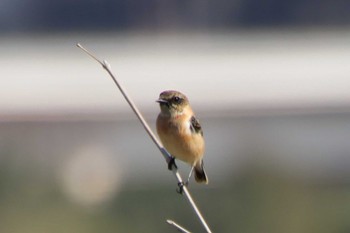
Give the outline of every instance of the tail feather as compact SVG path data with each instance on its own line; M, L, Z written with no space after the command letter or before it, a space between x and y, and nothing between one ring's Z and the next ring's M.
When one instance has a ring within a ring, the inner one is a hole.
M208 179L206 174L204 168L203 160L201 160L201 162L197 164L194 168L195 178L196 182L201 183L209 184L208 183Z

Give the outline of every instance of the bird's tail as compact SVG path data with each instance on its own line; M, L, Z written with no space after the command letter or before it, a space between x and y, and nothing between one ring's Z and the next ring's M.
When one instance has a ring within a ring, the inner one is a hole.
M208 184L208 179L204 169L203 160L201 160L199 164L198 162L197 164L194 168L195 178L196 182L201 183L202 183Z

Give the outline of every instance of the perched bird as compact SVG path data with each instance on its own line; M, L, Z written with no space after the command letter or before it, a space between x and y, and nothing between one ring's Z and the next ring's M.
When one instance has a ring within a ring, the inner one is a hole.
M157 128L157 132L163 145L173 157L169 164L169 169L171 170L171 166L175 165L175 158L185 162L191 166L191 170L186 183L187 185L194 170L195 180L199 183L203 183L208 184L208 179L203 167L203 158L205 147L202 128L199 122L195 116L193 111L186 96L178 91L169 90L161 93L157 101L160 105L160 112L157 118L156 126Z

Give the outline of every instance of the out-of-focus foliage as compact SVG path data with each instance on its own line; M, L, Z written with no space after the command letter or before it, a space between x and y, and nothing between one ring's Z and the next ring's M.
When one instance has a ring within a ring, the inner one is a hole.
M55 182L32 172L28 174L11 171L8 163L2 163L0 181L1 188L0 195L0 232L58 232L173 232L164 221L171 218L194 232L200 232L202 229L185 199L175 192L176 184L164 184L152 181L138 188L138 184L126 184L122 191L111 201L102 206L85 208L74 204L66 199ZM193 194L214 232L243 232L247 233L260 231L269 232L336 232L347 232L350 228L349 219L350 205L350 189L348 185L323 183L319 184L310 183L289 177L282 172L278 172L268 169L260 169L253 165L237 176L228 177L222 185L213 185L214 187L201 187L193 184Z

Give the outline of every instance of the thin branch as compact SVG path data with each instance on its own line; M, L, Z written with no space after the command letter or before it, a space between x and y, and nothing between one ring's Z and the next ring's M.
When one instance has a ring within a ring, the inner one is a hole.
M171 220L167 220L167 223L170 225L175 227L180 232L187 233L191 233L191 232L187 230L175 222Z
M91 57L99 63L109 74L131 108L143 126L146 131L160 151L168 164L171 158L171 157L165 148L164 148L156 137L138 109L129 96L126 91L121 85L116 78L112 71L109 63L104 60L103 62L97 58L90 52L78 43L77 46L85 52ZM211 231L208 225L202 215L191 196L186 186L181 187L188 201L199 219L206 231L206 232L211 233ZM172 165L172 171L178 182L178 184L183 184L183 181L176 167Z

